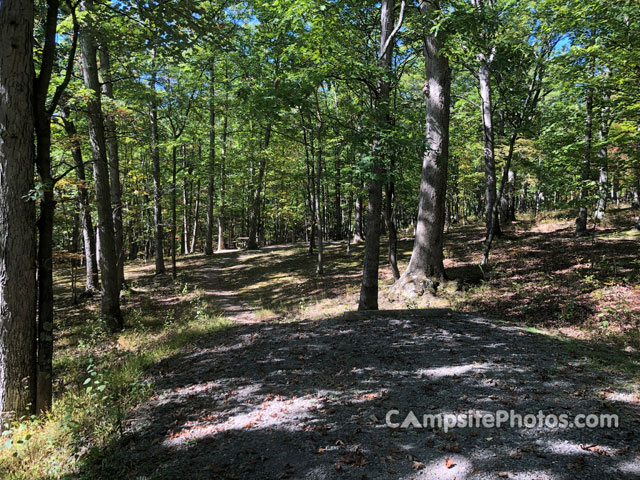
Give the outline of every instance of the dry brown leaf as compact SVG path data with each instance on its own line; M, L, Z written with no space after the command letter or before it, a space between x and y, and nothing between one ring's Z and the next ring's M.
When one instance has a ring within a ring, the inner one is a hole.
M445 463L445 465L447 469L451 469L455 464L453 460L450 458L446 458Z
M340 462L357 466L363 466L367 464L367 460L362 453L355 451L357 452L350 452L345 455L341 456L339 459Z

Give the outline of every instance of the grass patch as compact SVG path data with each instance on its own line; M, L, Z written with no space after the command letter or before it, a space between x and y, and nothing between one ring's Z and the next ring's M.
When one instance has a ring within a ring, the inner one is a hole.
M9 480L41 478L59 478L77 473L80 461L85 465L99 465L108 445L122 438L124 418L129 411L152 395L154 386L147 373L149 367L178 352L180 348L193 343L204 336L221 332L233 324L210 308L200 291L186 292L182 286L182 296L173 308L160 315L154 309L149 294L143 294L138 306L129 308L125 316L126 330L116 335L107 334L99 318L91 313L80 325L68 326L63 333L74 336L74 341L59 342L67 346L56 351L55 364L58 391L51 412L39 417L24 418L4 425L3 439L0 443L0 477Z
M595 338L583 339L573 338L554 330L541 329L529 326L524 329L529 332L560 343L570 354L583 356L586 360L586 367L608 374L618 375L623 374L630 377L633 383L640 383L640 357L636 354L630 354L627 347L623 346L628 343L628 337L622 338L615 337L607 338Z

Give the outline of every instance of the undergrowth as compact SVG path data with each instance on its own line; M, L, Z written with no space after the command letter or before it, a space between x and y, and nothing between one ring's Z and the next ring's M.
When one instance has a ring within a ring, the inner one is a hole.
M98 464L106 446L123 435L125 417L128 411L148 398L153 392L153 382L146 373L149 367L174 354L182 347L205 335L219 332L229 327L232 323L210 309L201 292L195 291L187 295L188 287L181 287L179 293L186 298L159 318L157 313L143 303L142 307L130 308L125 315L126 330L116 335L107 334L103 324L95 314L89 316L73 334L79 337L73 345L56 352L54 368L62 389L55 398L52 410L44 415L18 419L3 425L3 438L0 444L0 478L11 480L40 478L53 479L76 473L81 460L92 460L84 464Z

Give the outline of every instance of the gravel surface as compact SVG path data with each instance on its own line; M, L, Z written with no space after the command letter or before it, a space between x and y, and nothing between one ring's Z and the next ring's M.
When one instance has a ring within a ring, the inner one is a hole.
M114 452L112 461L127 466L133 477L162 478L310 478L392 478L477 479L496 478L543 479L640 478L640 432L638 428L638 399L624 388L624 379L602 375L583 366L585 359L569 356L564 347L520 329L471 316L441 311L384 312L311 322L265 325L259 323L240 325L223 337L215 337L163 363L155 374L158 394L132 414L128 421L129 434L125 445ZM621 416L619 429L535 428L455 428L447 432L436 428L390 428L384 423L387 412L394 409L401 413L391 419L400 423L411 410L420 421L423 414L514 410L518 413L616 413Z
M612 376L588 366L586 358L568 352L566 346L556 340L503 323L445 310L411 310L378 312L374 314L351 313L332 319L285 323L257 323L246 304L219 285L223 308L232 319L238 314L237 325L223 333L206 339L160 364L151 373L158 393L127 417L125 439L105 453L104 479L127 471L127 478L147 479L501 479L640 479L640 408L637 385L620 376ZM389 410L399 411L391 420L400 424L411 410L420 422L425 414L484 414L510 409L521 415L544 413L567 414L571 420L578 414L618 414L619 428L582 429L547 426L484 428L390 428L384 421Z

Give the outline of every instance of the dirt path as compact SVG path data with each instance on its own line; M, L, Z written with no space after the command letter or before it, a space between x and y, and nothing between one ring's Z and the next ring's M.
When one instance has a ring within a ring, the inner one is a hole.
M501 479L640 479L640 410L637 384L588 367L585 357L569 354L562 342L479 317L444 310L380 312L374 315L352 314L325 320L284 323L259 323L246 302L219 279L236 267L233 254L200 270L206 294L238 325L162 363L154 373L157 395L129 415L125 440L106 452L104 478L213 479L328 479ZM384 422L389 410L399 411L393 420L400 422L412 410L421 421L424 414L485 413L512 409L519 414L553 413L558 414L618 414L620 428L598 429L543 427L457 428L446 433L441 429L426 428L390 429Z
M204 266L200 265L200 260L183 262L184 266L188 268L194 264L199 264L198 276L195 280L213 306L222 314L230 320L240 325L255 323L257 319L252 308L242 298L240 294L228 285L225 279L233 270L237 262L239 252L235 250L229 250L215 256L213 261L207 262Z

